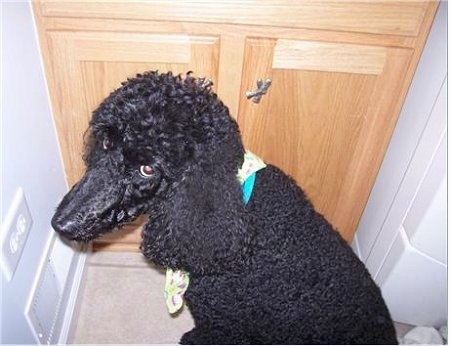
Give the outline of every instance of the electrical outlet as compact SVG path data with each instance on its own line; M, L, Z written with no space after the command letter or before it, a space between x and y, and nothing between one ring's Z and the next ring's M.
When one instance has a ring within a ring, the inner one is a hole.
M25 197L23 189L19 187L14 196L13 201L2 223L2 230L0 233L1 238L2 258L1 268L4 275L8 281L11 281L13 277L18 264L30 230L33 222Z

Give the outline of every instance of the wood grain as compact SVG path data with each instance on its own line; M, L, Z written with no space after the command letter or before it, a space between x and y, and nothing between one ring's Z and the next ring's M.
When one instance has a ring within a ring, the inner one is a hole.
M375 84L367 111L367 116L361 130L362 135L355 144L354 159L347 168L353 178L344 180L342 187L344 191L336 201L339 206L330 217L337 225L346 225L341 229L347 239L351 239L361 216L391 137L397 118L392 116L398 108L402 101L401 87L403 83L403 77L411 61L413 51L409 50L389 48L388 57L386 61L385 72L376 79Z
M327 57L323 59L316 53L306 55L304 47L314 50L323 46L323 42L305 42L301 41L282 43L283 56L288 57L281 66L273 61L281 56L276 54L279 40L249 39L247 43L243 75L252 77L242 80L249 86L258 77L272 79L272 87L259 105L242 101L238 118L246 146L269 162L277 165L295 178L305 190L315 206L349 241L352 237L368 196L396 121L395 108L401 95L401 84L411 59L412 50L383 47L374 47L375 54L358 54L363 50L372 52L371 47L357 47L337 44L337 51L348 59L342 59L341 64L349 63L348 67L339 68ZM319 62L314 65L302 63L306 57L316 56ZM353 62L358 56L360 60L357 65L364 68L355 68ZM293 66L287 65L290 60Z
M210 1L206 0L196 1L177 0L165 1L130 1L80 1L42 0L41 4L44 16L135 19L148 20L165 20L169 17L172 21L244 24L296 28L310 28L324 30L362 32L411 36L417 35L427 4L422 1L406 1L322 0L308 0L296 1L284 0L258 1L250 0L228 1Z
M382 72L386 57L386 49L383 47L378 47L363 45L356 45L337 43L288 40L281 39L277 41L275 49L272 67L276 69L292 69L318 71L337 72L341 72L378 75Z

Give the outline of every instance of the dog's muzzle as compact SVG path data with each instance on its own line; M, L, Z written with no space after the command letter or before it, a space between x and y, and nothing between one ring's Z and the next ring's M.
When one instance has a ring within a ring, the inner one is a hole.
M51 223L54 230L69 240L78 240L87 241L95 238L115 228L121 223L128 221L132 216L122 209L121 206L127 185L125 181L120 181L114 174L102 169L90 169L84 176L64 197L57 209L52 219Z

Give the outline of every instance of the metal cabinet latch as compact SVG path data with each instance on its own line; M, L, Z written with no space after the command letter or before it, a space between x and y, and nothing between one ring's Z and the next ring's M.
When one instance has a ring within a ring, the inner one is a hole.
M259 103L263 95L267 93L268 89L271 85L272 81L270 79L266 79L264 82L262 79L258 79L257 82L257 90L251 91L247 91L246 94L247 99L251 99L255 103Z

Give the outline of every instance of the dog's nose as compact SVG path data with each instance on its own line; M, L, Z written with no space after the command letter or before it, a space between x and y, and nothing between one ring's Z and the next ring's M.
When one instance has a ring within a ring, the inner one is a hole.
M54 216L51 221L51 224L54 230L61 235L70 240L73 240L77 232L78 228L78 227L77 223L72 220L63 218L58 215L54 215Z

